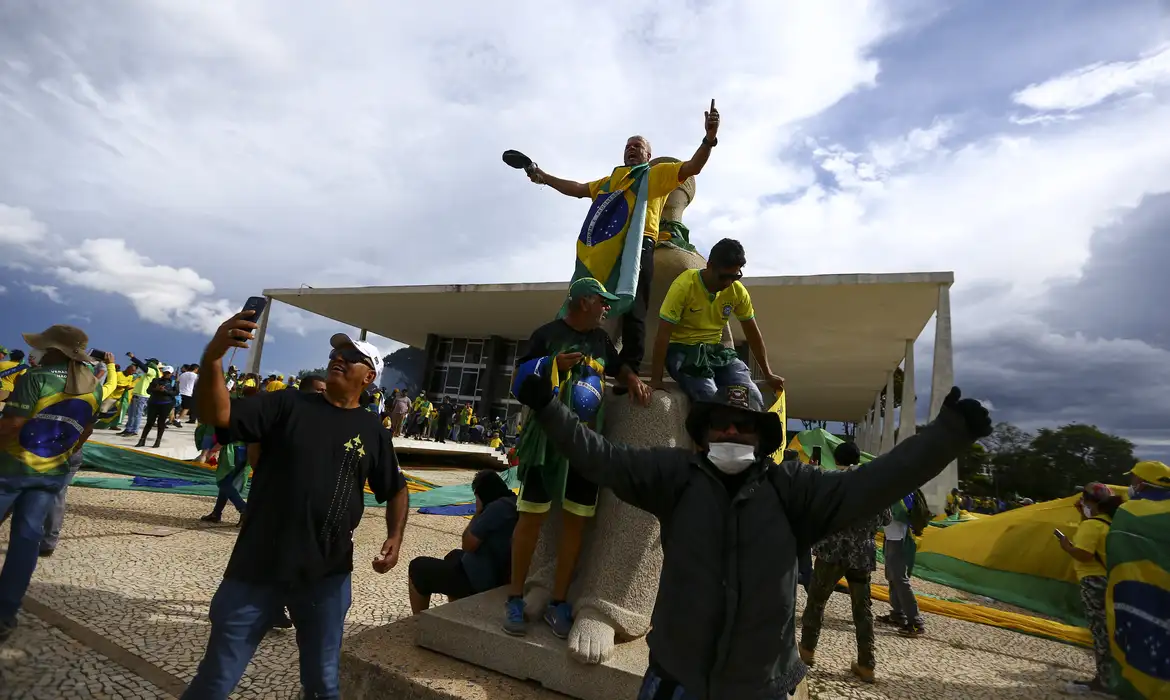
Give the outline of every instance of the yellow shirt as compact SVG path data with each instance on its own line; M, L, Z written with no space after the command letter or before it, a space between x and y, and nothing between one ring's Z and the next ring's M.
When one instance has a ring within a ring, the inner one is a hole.
M1103 562L1107 561L1105 557L1106 538L1109 532L1111 519L1103 513L1094 517L1106 520L1086 519L1080 523L1072 539L1072 544L1079 549L1097 554L1094 559L1084 562L1074 559L1074 569L1079 580L1091 576L1107 576L1107 571Z
M272 392L285 389L287 385L279 380L273 380L267 385L266 392Z
M132 387L135 381L135 377L131 375L127 375L123 372L116 372L116 378L117 384L115 389L109 398L117 400L121 399L124 395L126 391Z
M660 237L659 222L666 199L679 185L679 172L682 162L656 164L650 167L648 175L646 217L644 235L656 240L670 240L670 234ZM610 175L588 183L590 197L596 200L603 186L609 182L608 192L614 192L626 187L625 196L628 212L634 212L637 192L630 189L632 182L627 178L631 168L624 166L615 169Z
M492 438L488 444L489 448L493 449L497 449L502 445L502 441L498 438Z
M686 270L676 278L669 288L660 310L660 318L674 325L671 334L671 342L687 345L712 344L721 342L723 328L732 314L742 322L753 319L755 315L748 292L741 282L736 281L730 287L715 294L710 293L703 282L699 270Z
M15 388L15 383L16 379L27 371L27 369L12 374L0 379L0 390L5 390L9 392L13 392ZM10 369L22 363L10 360L0 361L0 372Z

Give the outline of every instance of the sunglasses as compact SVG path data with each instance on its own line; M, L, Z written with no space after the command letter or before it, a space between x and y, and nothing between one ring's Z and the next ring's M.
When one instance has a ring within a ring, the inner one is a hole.
M723 282L733 282L741 280L743 276L742 270L734 272L720 272L716 278Z
M754 434L756 430L756 417L738 411L716 410L711 414L709 425L710 429L718 431L725 431L734 426L737 432L743 434Z
M372 364L371 360L354 347L346 347L332 350L329 355L330 360L340 359L348 364L364 364L371 369L375 369Z

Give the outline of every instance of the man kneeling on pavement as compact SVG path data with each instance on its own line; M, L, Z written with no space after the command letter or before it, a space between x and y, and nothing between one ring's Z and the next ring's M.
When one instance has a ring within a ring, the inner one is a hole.
M952 389L935 421L884 455L854 470L824 472L792 460L776 465L770 456L784 444L779 415L765 411L756 395L743 385L725 385L714 398L693 403L686 424L696 448L635 448L613 444L583 423L554 393L548 378L530 375L516 390L519 400L531 408L534 423L583 478L613 491L618 498L655 516L660 522L663 563L648 641L650 662L638 700L745 699L786 698L807 672L796 651L794 616L798 552L837 532L879 515L895 500L931 479L975 440L991 433L991 417L978 401L962 398L958 388Z

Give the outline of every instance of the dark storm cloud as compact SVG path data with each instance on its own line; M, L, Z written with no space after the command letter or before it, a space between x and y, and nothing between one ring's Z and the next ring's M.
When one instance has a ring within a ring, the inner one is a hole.
M998 418L1031 427L1075 422L1090 423L1135 441L1140 455L1165 456L1170 450L1170 346L1167 334L1170 324L1170 284L1165 269L1170 257L1170 194L1146 197L1137 207L1122 214L1116 222L1095 232L1091 242L1091 256L1078 280L1059 283L1051 289L1040 322L1017 325L980 337L966 337L955 351L965 391L992 399Z
M1126 213L1113 225L1097 231L1091 242L1091 257L1079 281L1059 285L1053 291L1047 320L1059 329L1099 337L1135 338L1170 351L1170 193L1146 197L1138 207Z

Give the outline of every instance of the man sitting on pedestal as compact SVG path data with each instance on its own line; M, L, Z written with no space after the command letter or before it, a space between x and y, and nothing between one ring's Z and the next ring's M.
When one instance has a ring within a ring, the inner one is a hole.
M574 616L566 598L578 557L585 520L595 514L599 487L579 475L560 452L551 446L540 426L533 423L522 432L518 449L520 488L517 506L518 518L513 534L511 576L504 631L517 637L526 634L524 588L542 524L555 500L563 506L561 530L552 598L542 617L560 639L569 636ZM631 399L648 406L650 392L621 357L601 325L615 297L596 279L582 278L570 285L566 316L539 327L530 338L526 355L520 359L515 372L514 392L527 377L539 376L579 420L599 431L603 418L604 374L618 379L630 389Z
M734 239L722 239L712 249L705 269L686 270L674 280L665 297L660 310L660 320L652 356L651 387L661 388L664 367L692 402L712 400L719 388L730 385L746 386L758 403L764 403L760 391L752 381L750 370L734 349L722 345L722 330L733 314L739 320L751 352L764 375L764 380L777 392L783 391L784 379L771 371L765 347L748 291L740 281L746 258L742 245Z

